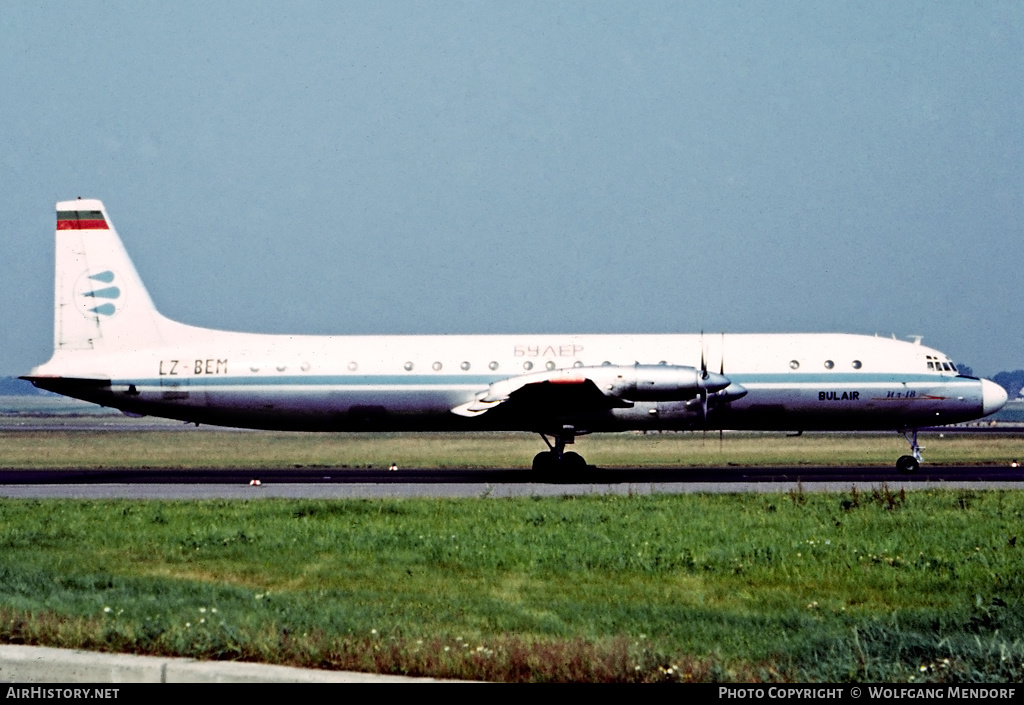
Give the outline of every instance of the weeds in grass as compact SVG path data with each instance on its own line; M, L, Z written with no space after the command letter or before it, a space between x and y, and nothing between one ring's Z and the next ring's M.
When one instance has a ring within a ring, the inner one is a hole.
M795 488L791 489L788 494L791 501L795 506L802 506L807 503L801 480L798 480Z
M505 682L694 682L783 679L772 667L727 667L715 658L668 657L646 643L622 637L595 641L578 638L563 640L533 640L505 633L488 639L415 639L375 634L366 637L332 636L322 629L300 634L274 624L251 636L189 623L181 630L165 630L119 624L114 620L71 618L46 612L26 613L0 607L0 642L105 651L128 651L149 655L184 656L207 660L241 660L334 670L357 671L452 679L466 679Z
M889 511L897 511L906 505L908 494L902 486L899 491L894 493L889 487L887 483L883 483L878 487L873 487L869 495L864 498L864 506L877 506ZM856 487L852 485L850 497L840 500L840 506L844 511L848 512L861 507L863 494Z
M978 493L972 490L966 489L962 489L957 492L957 506L964 511L970 509L973 502L978 497Z

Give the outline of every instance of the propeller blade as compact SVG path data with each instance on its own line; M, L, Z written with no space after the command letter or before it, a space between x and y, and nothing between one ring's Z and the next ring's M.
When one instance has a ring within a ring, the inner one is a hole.
M700 363L701 376L702 380L707 378L707 372L706 351L705 344L703 336L703 331L702 329L700 338L701 352L701 365Z
M725 335L723 330L721 335L720 358L720 375L724 377L724 351ZM719 440L720 452L723 450L723 434L724 430L721 424L721 413L717 413L720 422L719 427Z
M722 341L720 353L720 374L724 377L724 341L725 335L723 330L722 335Z
M701 330L700 339L701 352L700 379L698 383L701 406L702 422L702 427L706 437L708 414L708 392L705 383L709 376L707 368L707 354L703 330Z

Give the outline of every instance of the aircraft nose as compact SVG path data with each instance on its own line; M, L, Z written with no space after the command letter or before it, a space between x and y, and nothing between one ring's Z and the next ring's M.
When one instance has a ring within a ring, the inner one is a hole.
M1003 408L1008 399L1008 394L1001 386L989 380L981 379L982 389L983 414L989 415Z

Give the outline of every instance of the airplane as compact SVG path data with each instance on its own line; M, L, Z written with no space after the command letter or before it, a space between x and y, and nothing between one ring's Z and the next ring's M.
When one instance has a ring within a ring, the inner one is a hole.
M167 319L156 310L101 201L81 198L57 203L54 350L52 358L23 377L42 389L121 410L131 416L152 415L198 424L277 430L322 431L526 431L540 434L548 448L533 459L534 470L576 471L589 467L581 456L564 448L586 433L636 430L899 431L911 446L895 463L900 472L916 472L922 459L917 429L978 419L998 411L1008 401L1005 390L993 382L959 374L950 357L921 343L855 334L770 334L506 335L316 336L242 333L194 327Z

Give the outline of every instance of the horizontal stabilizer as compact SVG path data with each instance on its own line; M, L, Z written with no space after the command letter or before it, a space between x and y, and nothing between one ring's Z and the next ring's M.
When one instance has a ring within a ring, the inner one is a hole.
M37 388L74 397L74 390L82 390L96 388L108 387L112 384L110 378L94 378L47 376L22 376L18 378L29 381Z

